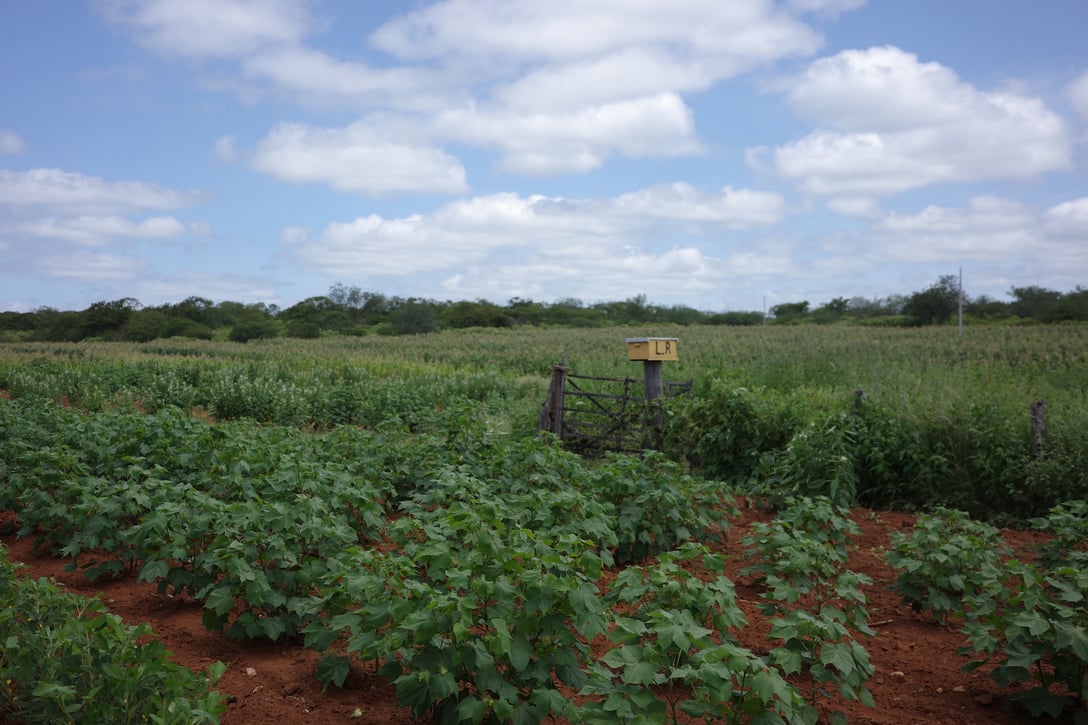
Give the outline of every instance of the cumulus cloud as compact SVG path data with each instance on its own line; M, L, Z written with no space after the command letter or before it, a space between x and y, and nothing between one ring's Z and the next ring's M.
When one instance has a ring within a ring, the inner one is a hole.
M683 155L698 152L700 145L696 138L690 110L678 95L667 93L653 97L613 103L566 113L524 113L508 111L453 110L439 113L433 125L439 134L475 145L497 147L504 153L503 166L507 170L525 174L552 174L590 171L601 166L605 159L617 155L630 157Z
M145 270L138 279L125 285L124 292L147 305L174 303L192 295L195 290L200 290L200 296L215 300L226 300L245 303L277 303L277 286L274 280L249 275L206 272L181 271L163 275L151 275Z
M915 55L890 46L845 52L816 61L790 85L787 96L797 112L823 126L807 135L774 150L774 164L780 175L798 181L804 190L812 194L854 196L887 195L936 183L1031 177L1070 166L1070 143L1064 122L1038 99L1006 90L985 93L960 80L952 70L935 63L921 63Z
M1081 197L1055 205L1048 209L1043 219L1043 227L1052 238L1070 245L1069 252L1076 250L1076 255L1088 264L1088 251L1083 240L1088 239L1088 197ZM1069 260L1070 268L1083 270L1083 266L1075 266L1071 254L1063 254L1062 259Z
M441 69L406 67L377 67L356 60L346 61L306 46L292 45L265 49L242 59L241 70L247 78L268 83L279 92L308 104L338 108L345 105L360 109L383 108L411 111L429 111L455 103L468 101L471 97L461 87L461 79L450 78L450 73Z
M796 11L833 15L846 11L855 9L865 4L866 0L788 0L788 6Z
M1066 93L1068 99L1081 118L1088 122L1088 70L1086 70L1068 85Z
M1029 207L1020 203L994 197L975 197L963 209L930 205L917 214L889 213L875 224L874 231L898 242L883 247L878 254L884 259L917 262L963 259L1011 258L1029 248L1038 237L1032 228L1039 215Z
M17 155L22 153L25 149L25 141L17 134L9 130L0 128L0 155Z
M193 58L245 56L267 46L295 43L305 35L313 24L307 4L298 0L107 0L102 6L107 19L131 29L134 40L157 53Z
M213 149L213 154L218 161L225 164L232 164L236 162L239 155L236 146L236 138L232 135L225 135L216 140Z
M20 230L28 234L41 238L64 240L80 246L106 246L120 239L161 240L176 237L182 234L186 228L174 217L153 217L137 222L118 216L96 217L86 216L67 218L48 217L34 220L21 226Z
M670 283L673 294L718 283L733 263L718 258L730 245L721 243L721 231L773 224L782 215L784 202L778 195L730 187L708 194L683 183L649 188L607 199L577 199L504 193L458 200L441 206L429 214L387 219L374 214L328 225L316 238L286 230L283 238L300 264L314 272L361 277L439 275L441 289L484 296L533 294L534 285L552 282L551 297L559 288L582 294L561 279L577 270L578 284L597 289L597 297L630 294L631 285ZM504 280L501 288L483 289L498 279ZM718 249L712 256L703 247L708 244Z
M402 59L430 59L467 54L523 60L563 61L589 57L632 45L674 46L701 57L730 56L766 60L797 52L812 52L821 40L812 29L762 0L737 0L725 4L714 0L694 0L678 4L634 3L617 0L586 2L579 0L557 0L546 4L529 0L487 1L445 0L401 16L385 24L371 35L371 44Z
M346 127L330 129L294 123L276 125L257 145L252 160L253 167L280 180L295 183L319 182L341 191L371 194L384 194L396 192L461 193L467 189L465 170L457 159L436 147L392 140L376 133L368 123L357 123Z
M72 253L54 254L35 257L34 264L38 274L46 278L84 282L120 281L139 278L147 268L147 262L132 256L79 251Z
M87 210L100 214L137 212L148 209L162 210L186 207L200 202L203 196L197 191L182 191L166 188L153 183L130 181L109 181L103 178L55 169L35 169L24 171L0 170L0 205L12 207L33 207L39 209L54 209L69 213Z
M689 109L679 94L704 90L722 80L785 57L812 54L822 42L820 35L790 12L764 0L695 0L669 5L602 0L589 3L573 0L544 4L531 0L486 1L446 0L394 17L369 36L370 47L395 59L391 64L336 57L309 45L306 38L321 24L304 0L110 0L106 16L131 31L138 43L164 54L231 63L209 83L253 97L269 89L301 103L415 114L435 135L420 147L379 149L366 143L368 160L388 160L398 172L401 159L414 154L430 165L451 166L431 145L451 141L499 151L503 171L533 176L594 171L612 157L672 156L702 152ZM795 12L853 7L853 0L805 0ZM266 157L258 166L287 181L295 178L282 165ZM373 181L357 179L346 182L349 189L371 191ZM220 159L234 158L231 147L217 149ZM343 172L329 175L343 182Z
M84 282L109 282L135 279L147 269L147 262L132 251L137 245L184 238L188 228L174 216L148 213L182 208L203 202L203 195L195 191L181 191L142 181L116 181L55 169L36 169L21 171L0 170L0 234L8 244L8 261L13 269L28 270L43 278Z
M675 183L670 185L650 188L622 195L609 202L613 214L626 214L634 216L650 216L668 220L717 223L732 228L772 224L781 220L785 213L785 203L782 197L775 193L744 189L734 189L728 186L717 194L706 194L687 183Z

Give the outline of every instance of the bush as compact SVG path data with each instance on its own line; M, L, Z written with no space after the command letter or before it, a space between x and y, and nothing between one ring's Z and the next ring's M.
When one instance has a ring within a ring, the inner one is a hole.
M169 652L156 640L147 638L153 633L148 625L128 626L96 600L65 593L49 580L19 578L15 567L6 557L6 550L0 550L0 683L0 711L28 725L40 723L139 723L151 721L161 724L217 723L225 708L218 693L210 690L218 681L226 666L217 662L202 676L169 661Z

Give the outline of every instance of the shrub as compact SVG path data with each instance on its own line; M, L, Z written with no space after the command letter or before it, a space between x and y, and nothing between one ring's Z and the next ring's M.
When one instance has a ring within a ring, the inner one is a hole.
M107 611L100 601L65 593L49 580L20 578L0 547L0 678L0 710L28 725L66 723L139 723L151 721L161 725L190 725L194 723L216 723L225 707L218 692L211 691L226 668L220 662L212 666L202 676L169 661L169 652L154 638L149 625L129 626Z

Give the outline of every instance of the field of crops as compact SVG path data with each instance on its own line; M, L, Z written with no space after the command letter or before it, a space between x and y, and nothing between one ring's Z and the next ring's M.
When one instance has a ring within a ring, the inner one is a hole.
M886 679L870 652L881 622L902 619L952 632L952 657L1017 711L1088 718L1087 562L1088 498L1088 326L895 330L830 327L470 330L413 337L325 338L311 341L18 344L0 345L0 533L10 545L57 557L105 590L125 582L195 606L208 633L252 648L290 646L312 658L311 676L333 692L388 687L336 720L383 722L368 709L381 697L398 702L404 716L447 722L732 722L903 721L893 702L880 699ZM0 709L19 722L246 722L237 705L209 694L222 670L169 679L162 702L140 703L117 693L161 681L169 665L145 647L114 647L133 659L89 664L105 636L131 643L144 636L107 617L77 617L64 592L23 580L8 566L0 625ZM680 337L680 361L665 363L667 380L693 380L692 396L667 403L659 452L585 459L534 433L552 367L563 359L580 375L638 376L640 365L626 360L626 336ZM929 513L871 542L864 528L889 509ZM1040 529L1006 552L993 524ZM1045 431L1033 440L1029 412L1036 401L1045 401ZM875 615L878 589L905 603ZM112 674L88 685L88 669ZM88 641L88 654L62 643Z

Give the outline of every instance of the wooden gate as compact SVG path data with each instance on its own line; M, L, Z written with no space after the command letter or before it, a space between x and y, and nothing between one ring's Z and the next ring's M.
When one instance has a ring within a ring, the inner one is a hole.
M635 378L617 378L573 375L566 366L555 366L547 399L542 407L539 428L555 434L571 448L583 453L606 451L636 452L656 446L661 399L646 400L643 380ZM690 392L692 383L665 383L666 396Z

